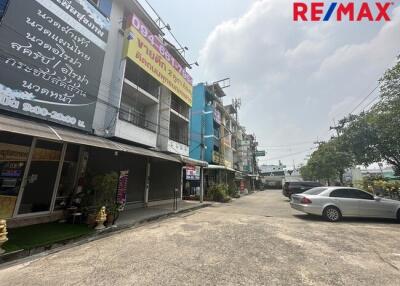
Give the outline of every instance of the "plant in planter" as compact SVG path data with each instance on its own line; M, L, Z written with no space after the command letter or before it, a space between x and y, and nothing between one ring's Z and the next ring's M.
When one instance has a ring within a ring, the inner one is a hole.
M229 202L231 198L229 197L228 192L228 186L224 184L215 184L217 185L212 185L208 190L207 195L207 199L218 202Z
M91 185L94 191L95 204L97 209L98 209L104 205L107 209L108 216L107 220L107 224L114 223L117 210L116 200L116 196L118 180L118 173L114 172L104 174L100 174L93 177Z

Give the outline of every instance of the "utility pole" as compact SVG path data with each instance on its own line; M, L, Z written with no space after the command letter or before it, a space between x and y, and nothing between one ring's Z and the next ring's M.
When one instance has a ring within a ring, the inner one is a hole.
M236 121L239 126L238 119L238 111L241 107L242 104L241 99L242 98L236 98L232 99L232 105L234 108L236 112Z
M331 125L330 130L336 130L337 135L339 138L340 134L340 131L341 127L337 126L332 126Z
M330 126L330 129L328 130L335 130L337 134L338 138L340 135L340 133L341 127L337 125L336 124L335 120L333 120L334 126Z
M318 147L323 144L327 142L323 141L321 141L317 139L318 140L312 143L319 146Z

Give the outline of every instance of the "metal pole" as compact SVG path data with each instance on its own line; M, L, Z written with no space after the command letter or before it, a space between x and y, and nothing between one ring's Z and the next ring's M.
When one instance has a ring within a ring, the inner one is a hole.
M150 180L151 164L149 159L147 159L146 166L146 171L145 186L144 201L145 207L148 207L149 194Z
M204 167L201 167L200 172L200 203L203 203L204 199Z
M14 210L13 217L16 217L18 214L20 205L25 188L26 187L29 173L34 151L36 147L37 140L38 139L34 137L32 140L30 149L27 161L24 172L19 191L16 204Z
M63 143L61 154L59 162L58 169L57 173L56 178L53 189L53 193L51 201L50 212L53 212L54 210L56 200L58 191L59 184L61 179L62 171L66 153L68 143Z

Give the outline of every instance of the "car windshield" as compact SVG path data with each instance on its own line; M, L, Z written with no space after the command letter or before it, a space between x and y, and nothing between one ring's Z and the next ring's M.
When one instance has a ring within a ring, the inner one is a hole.
M316 187L318 188L313 188L303 193L303 194L314 195L318 195L324 191L328 189L324 187Z

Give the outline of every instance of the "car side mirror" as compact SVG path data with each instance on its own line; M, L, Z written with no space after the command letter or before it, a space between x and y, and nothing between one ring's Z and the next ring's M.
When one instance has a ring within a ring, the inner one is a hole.
M381 201L381 197L376 196L375 195L374 200L378 202Z

